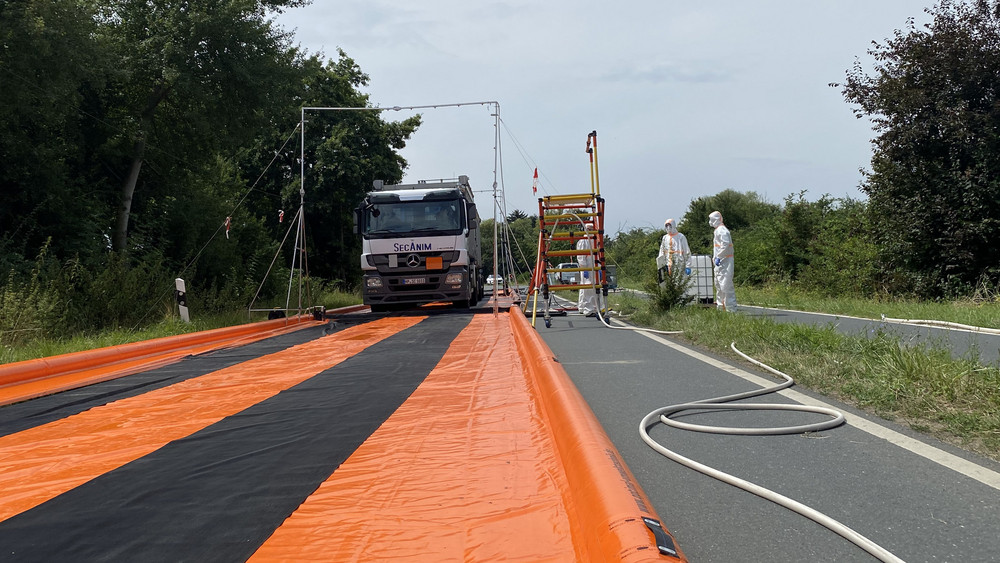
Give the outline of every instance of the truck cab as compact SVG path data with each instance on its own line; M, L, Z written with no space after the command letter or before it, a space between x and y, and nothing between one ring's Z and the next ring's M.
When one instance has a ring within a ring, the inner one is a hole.
M373 187L355 211L356 230L362 239L363 302L376 311L388 309L392 305L447 301L462 307L472 307L483 295L479 218L467 176L461 176L456 180L425 181L414 184L385 185L382 181L375 181Z

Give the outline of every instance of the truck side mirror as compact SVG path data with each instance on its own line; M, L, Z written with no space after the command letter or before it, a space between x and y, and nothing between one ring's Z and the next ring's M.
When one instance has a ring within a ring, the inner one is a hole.
M360 234L361 210L356 208L353 212L353 234Z
M468 221L470 230L478 228L479 220L476 205L473 203L467 203L467 215L469 219Z

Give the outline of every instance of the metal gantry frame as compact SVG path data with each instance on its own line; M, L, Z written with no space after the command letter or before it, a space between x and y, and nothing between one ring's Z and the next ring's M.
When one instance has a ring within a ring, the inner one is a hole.
M604 246L604 212L605 202L600 193L597 147L597 131L588 134L586 151L589 156L591 185L589 193L555 195L538 198L539 208L539 241L537 258L529 294L534 293L533 326L537 312L538 293L542 294L545 325L550 326L551 315L550 304L550 291L593 289L598 295L598 309L607 301L608 282ZM590 267L553 268L552 259L571 258L578 265L582 256L591 256ZM564 283L563 274L588 272L589 283ZM582 240L591 240L590 248L576 249L577 243ZM571 249L553 249L563 242L568 242ZM586 223L593 223L593 229L586 229Z
M284 309L255 309L253 305L263 286L264 280L248 308L248 313L265 311L272 312L277 310L286 315L293 310L300 315L305 311L315 312L316 308L312 304L312 296L309 281L304 209L305 201L305 168L306 112L345 111L373 111L377 112L445 108L443 107L488 106L496 109L492 115L495 119L495 142L499 143L499 135L500 105L498 101L482 101L476 102L445 103L441 104L377 107L337 107L305 106L300 108L300 201L293 225L296 229L295 243ZM296 272L298 273L298 308L291 307L291 294ZM497 156L495 162L493 188L495 201L497 197ZM310 306L303 308L303 284L305 284L306 299ZM285 241L283 240L271 263L272 268ZM265 282L271 271L270 267L264 278ZM494 315L498 309L494 303ZM291 231L291 225L285 239Z

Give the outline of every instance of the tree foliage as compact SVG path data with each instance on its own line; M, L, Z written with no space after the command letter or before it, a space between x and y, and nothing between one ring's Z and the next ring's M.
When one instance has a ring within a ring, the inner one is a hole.
M744 230L763 220L774 217L778 212L778 206L764 201L756 192L739 192L729 188L715 195L698 198L692 201L683 218L678 225L678 229L685 234L693 253L700 254L711 254L713 231L708 222L709 213L719 211L723 216L726 226L732 231Z
M522 215L499 225L498 233L502 235L497 249L500 253L500 257L506 256L508 247L515 271L507 273L507 267L502 263L498 262L498 269L500 274L508 274L512 273L518 276L530 272L534 269L538 248L539 229L537 216ZM481 239L483 247L483 262L487 273L491 272L493 267L494 245L494 219L485 219L481 225ZM503 236L504 228L508 235Z
M114 250L128 250L128 232L134 196L144 165L156 167L158 182L141 182L144 189L168 188L176 166L185 167L220 152L228 153L245 145L271 117L275 100L287 98L296 70L289 59L290 49L287 35L268 21L268 9L281 9L302 3L298 0L191 0L179 3L168 0L112 0L100 3L97 32L115 65L108 73L110 83L106 91L108 115L120 128L109 140L119 158L120 198L112 240Z
M877 274L876 247L872 242L867 203L847 198L839 199L824 195L815 201L807 201L805 191L787 197L781 205L769 203L755 193L726 190L718 194L693 200L679 229L688 239L694 254L711 254L712 229L707 224L708 213L717 209L722 212L734 240L736 265L734 278L738 284L796 284L806 289L829 295L868 295L886 289ZM619 276L634 286L641 287L656 279L655 260L664 230L635 229L608 237L606 247L609 261L618 265ZM669 303L684 292L676 279L664 290L657 291L656 299L666 299ZM697 246L691 238L699 239Z
M648 281L656 279L656 256L658 255L661 238L666 233L662 230L653 230L642 228L635 228L627 232L620 232L605 239L605 249L608 262L617 266L617 274L620 280L629 282L635 287L640 287Z
M12 0L0 3L0 164L0 267L0 272L14 271L26 276L44 246L50 254L83 257L86 261L101 253L102 213L108 212L103 187L90 181L93 169L102 163L94 161L100 124L98 95L102 88L107 62L100 44L92 40L95 30L93 9L85 2L53 2L49 0Z
M914 290L923 295L939 295L970 288L984 276L995 282L1000 276L1000 255L995 242L1000 233L1000 91L1000 3L995 0L956 1L943 0L928 12L934 19L921 29L912 23L869 50L876 62L871 75L856 61L842 86L844 97L854 105L857 117L870 117L877 133L871 167L861 187L869 197L871 218L885 280L891 280L894 290Z
M356 262L360 254L361 240L353 234L353 209L371 188L373 180L382 180L387 184L397 184L402 180L405 161L396 151L401 148L420 124L420 116L414 116L401 122L385 123L376 111L317 111L307 116L306 137L306 158L309 165L305 177L306 211L314 226L308 233L311 249L310 272L316 275L353 284L360 280L360 270ZM338 61L331 61L324 67L317 67L319 60L311 59L306 66L314 69L306 79L305 88L310 96L304 104L316 107L366 107L368 99L357 89L368 84L368 77L353 60L341 51ZM285 186L283 200L285 208L295 208L299 200L299 182L293 169L293 182Z
M88 0L10 0L0 5L0 169L0 286L7 306L24 296L36 305L18 316L18 329L0 326L0 341L11 330L26 335L43 326L52 336L104 325L133 325L169 312L173 278L184 274L193 307L199 310L245 307L253 296L298 208L301 164L298 125L302 106L368 107L368 97L360 92L369 79L343 51L334 60L301 52L272 20L273 12L302 5L302 0L111 0L99 3ZM398 182L407 163L398 154L420 123L419 117L391 123L373 110L308 115L305 147L307 240L311 275L350 283L357 278L357 240L352 231L351 210L375 179ZM292 249L289 241L263 291L265 299L285 288Z
M737 261L734 278L740 284L766 284L771 283L794 284L825 295L869 295L879 289L875 249L868 220L867 204L850 198L837 199L825 195L814 201L807 201L804 191L786 198L777 213L746 228L732 230Z

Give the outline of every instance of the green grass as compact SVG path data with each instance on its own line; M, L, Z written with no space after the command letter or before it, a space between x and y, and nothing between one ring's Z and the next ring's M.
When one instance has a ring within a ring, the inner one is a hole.
M866 299L853 297L834 298L821 296L783 286L774 286L761 288L742 287L738 289L737 298L740 304L763 306L879 319L883 315L889 318L944 321L990 328L1000 328L1000 299L986 291L970 298L950 301L921 301L881 298Z
M915 429L1000 461L1000 368L983 365L971 359L954 359L947 349L935 345L901 346L897 338L880 332L867 336L840 334L832 325L820 326L776 323L772 319L720 312L712 308L686 307L665 313L650 310L648 301L624 293L613 296L613 308L623 312L634 324L666 330L682 330L684 340L742 362L729 348L732 342L745 353L793 377L798 384L851 404L887 419L899 421ZM928 308L929 313L941 309Z
M255 313L251 318L245 309L226 313L206 316L192 312L192 323L184 323L175 315L170 315L151 325L137 329L117 329L77 335L70 338L60 339L37 338L20 345L0 347L0 364L9 363L79 351L148 340L156 338L243 324L266 319L266 313ZM362 301L359 293L321 288L315 295L315 303L333 309L358 304Z
M178 318L168 318L146 327L134 330L126 329L117 329L88 334L81 334L65 339L36 339L19 346L4 346L0 351L0 364L52 356L67 353L129 343L133 342L239 324L247 322L247 313L234 313L203 318L196 318L190 323L184 323Z

